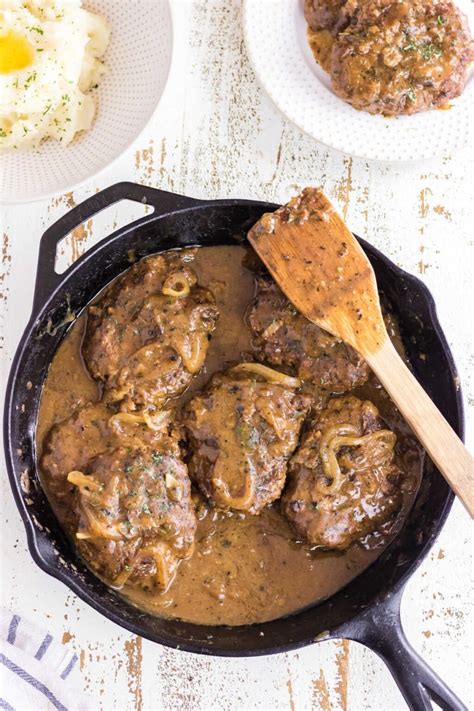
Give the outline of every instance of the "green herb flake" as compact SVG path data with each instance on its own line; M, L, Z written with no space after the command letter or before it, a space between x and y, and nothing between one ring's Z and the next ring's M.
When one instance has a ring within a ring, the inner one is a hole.
M0 138L6 138L7 136L7 134L4 129L0 129Z
M149 508L148 504L144 504L142 507L142 513L149 515L151 514L150 508Z
M163 454L160 453L156 451L154 451L151 456L153 463L157 465L161 464L163 461Z
M44 35L44 32L42 28L36 26L32 26L28 28L29 30L29 31L38 33L40 35Z
M440 47L432 44L427 44L423 46L422 51L422 56L425 61L431 61L434 57L438 58L442 55L442 51Z
M406 45L402 48L404 52L412 50L416 50L417 47L415 43L414 42L410 42L410 43Z
M415 102L417 97L416 98L416 93L414 89L412 89L412 88L408 90L406 94L407 97L410 101Z
M37 75L36 71L32 71L28 76L25 82L24 86L25 90L32 82L36 80L37 76Z
M437 20L437 24L441 26L445 24L445 19L442 15L438 15Z

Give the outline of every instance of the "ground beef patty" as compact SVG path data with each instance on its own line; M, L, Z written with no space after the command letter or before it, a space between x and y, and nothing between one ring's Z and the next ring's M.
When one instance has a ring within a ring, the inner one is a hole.
M197 285L197 276L188 264L194 251L185 251L149 257L138 262L106 292L99 302L88 308L87 325L82 352L91 376L104 382L107 400L122 401L121 407L125 410L150 409L161 406L165 399L182 392L203 365L211 335L215 329L218 313L212 293Z
M347 16L343 9L347 4L346 0L305 0L304 7L305 18L310 28L316 32L326 30L332 33L336 33L342 29L347 21Z
M192 453L189 468L191 478L198 484L204 495L220 508L245 511L257 515L265 506L278 498L284 486L288 459L296 448L301 427L310 404L310 399L281 384L261 381L244 372L247 366L240 365L237 373L233 370L214 376L209 386L190 401L183 412L183 420Z
M349 26L337 36L332 49L330 68L333 88L336 94L357 108L375 114L390 116L415 113L434 108L446 106L449 101L462 93L466 82L468 64L474 60L474 48L466 17L450 2L438 2L431 0L373 0L369 2L358 3L351 16Z
M186 465L182 462L176 442L162 440L153 448L141 447L136 449L121 447L105 452L89 462L83 471L71 471L67 479L75 487L74 508L78 520L76 534L78 549L89 565L114 587L121 588L126 582L146 588L167 589L172 581L179 559L188 557L192 552L196 522Z
M67 480L67 475L72 470L84 470L98 455L121 446L133 449L142 447L157 448L163 438L168 445L173 441L172 448L176 450L176 442L180 435L179 430L171 420L171 413L164 411L149 417L149 426L143 416L118 412L116 407L110 406L102 402L87 404L78 409L66 419L54 425L48 433L43 444L43 450L40 462L41 469L48 477L48 486L59 501L67 501L73 487Z
M287 487L282 498L282 511L303 538L313 545L327 549L346 549L355 541L378 529L398 512L402 504L401 485L401 471L394 462L395 435L381 421L377 408L370 402L350 396L330 399L326 407L309 427L289 465Z
M305 0L304 9L304 15L309 26L314 32L319 32L326 30L332 34L335 35L345 29L357 11L361 3L361 0Z
M369 376L369 369L366 363L354 350L309 321L296 310L276 284L269 277L257 277L257 293L247 315L248 324L255 336L253 344L255 358L287 369L290 373L323 389L332 392L344 392L364 383Z

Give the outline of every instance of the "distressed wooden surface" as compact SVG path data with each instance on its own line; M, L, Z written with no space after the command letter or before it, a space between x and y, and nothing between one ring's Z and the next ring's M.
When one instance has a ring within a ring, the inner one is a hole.
M0 227L3 234L1 288L4 366L7 371L30 310L39 238L46 227L73 206L102 187L126 179L197 197L238 197L284 201L305 185L321 185L340 210L353 230L385 252L394 262L420 277L429 286L437 302L440 319L456 358L464 391L470 442L472 446L472 275L473 271L471 187L472 173L468 155L415 165L372 164L336 153L302 134L282 117L260 89L247 60L241 30L240 3L236 0L178 0L179 30L171 78L159 110L141 139L114 167L79 190L45 202L2 209ZM130 635L92 611L62 585L35 567L27 551L25 535L3 472L2 478L1 603L33 619L74 647L80 657L84 691L94 699L92 708L182 710L247 709L399 710L407 707L386 669L375 655L353 642L324 642L294 653L250 660L207 658L169 650ZM472 701L472 618L469 610L472 530L466 513L457 502L434 549L409 582L403 600L403 622L410 642L468 704ZM62 269L115 227L139 215L144 208L125 203L117 205L77 229L60 247L60 264Z

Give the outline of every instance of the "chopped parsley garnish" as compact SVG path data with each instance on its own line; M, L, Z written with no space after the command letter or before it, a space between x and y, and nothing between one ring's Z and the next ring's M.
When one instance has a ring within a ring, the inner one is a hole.
M36 71L32 71L28 76L25 82L24 86L25 90L32 82L36 80L37 76L37 75Z
M154 451L151 456L153 463L158 465L162 463L163 459L163 454L160 453L156 451Z
M128 474L131 473L132 469L132 466L129 464L128 464L124 466L124 472Z
M4 129L0 129L0 138L6 138L7 136L7 134Z
M44 33L43 29L39 27L35 26L28 27L29 31L39 33L37 34L43 35Z
M411 88L411 89L408 90L406 95L410 101L415 102L416 100L416 94L415 90Z
M435 45L431 44L425 44L421 50L423 59L426 61L430 61L434 57L439 57L443 54L441 48Z
M445 24L445 19L442 15L438 15L437 20L437 24L441 26Z
M148 504L144 504L142 507L142 513L149 515L150 515L151 512L149 507Z
M402 48L403 50L404 51L415 50L417 47L415 43L414 42L410 42L410 43L406 45Z

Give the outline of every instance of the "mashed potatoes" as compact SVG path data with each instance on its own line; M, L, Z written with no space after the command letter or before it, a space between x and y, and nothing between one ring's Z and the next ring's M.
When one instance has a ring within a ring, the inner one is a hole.
M37 147L41 141L49 137L59 140L65 145L71 142L77 132L90 127L95 111L95 102L89 90L97 85L105 69L101 59L107 47L110 33L105 19L81 8L81 0L0 0L0 150Z

